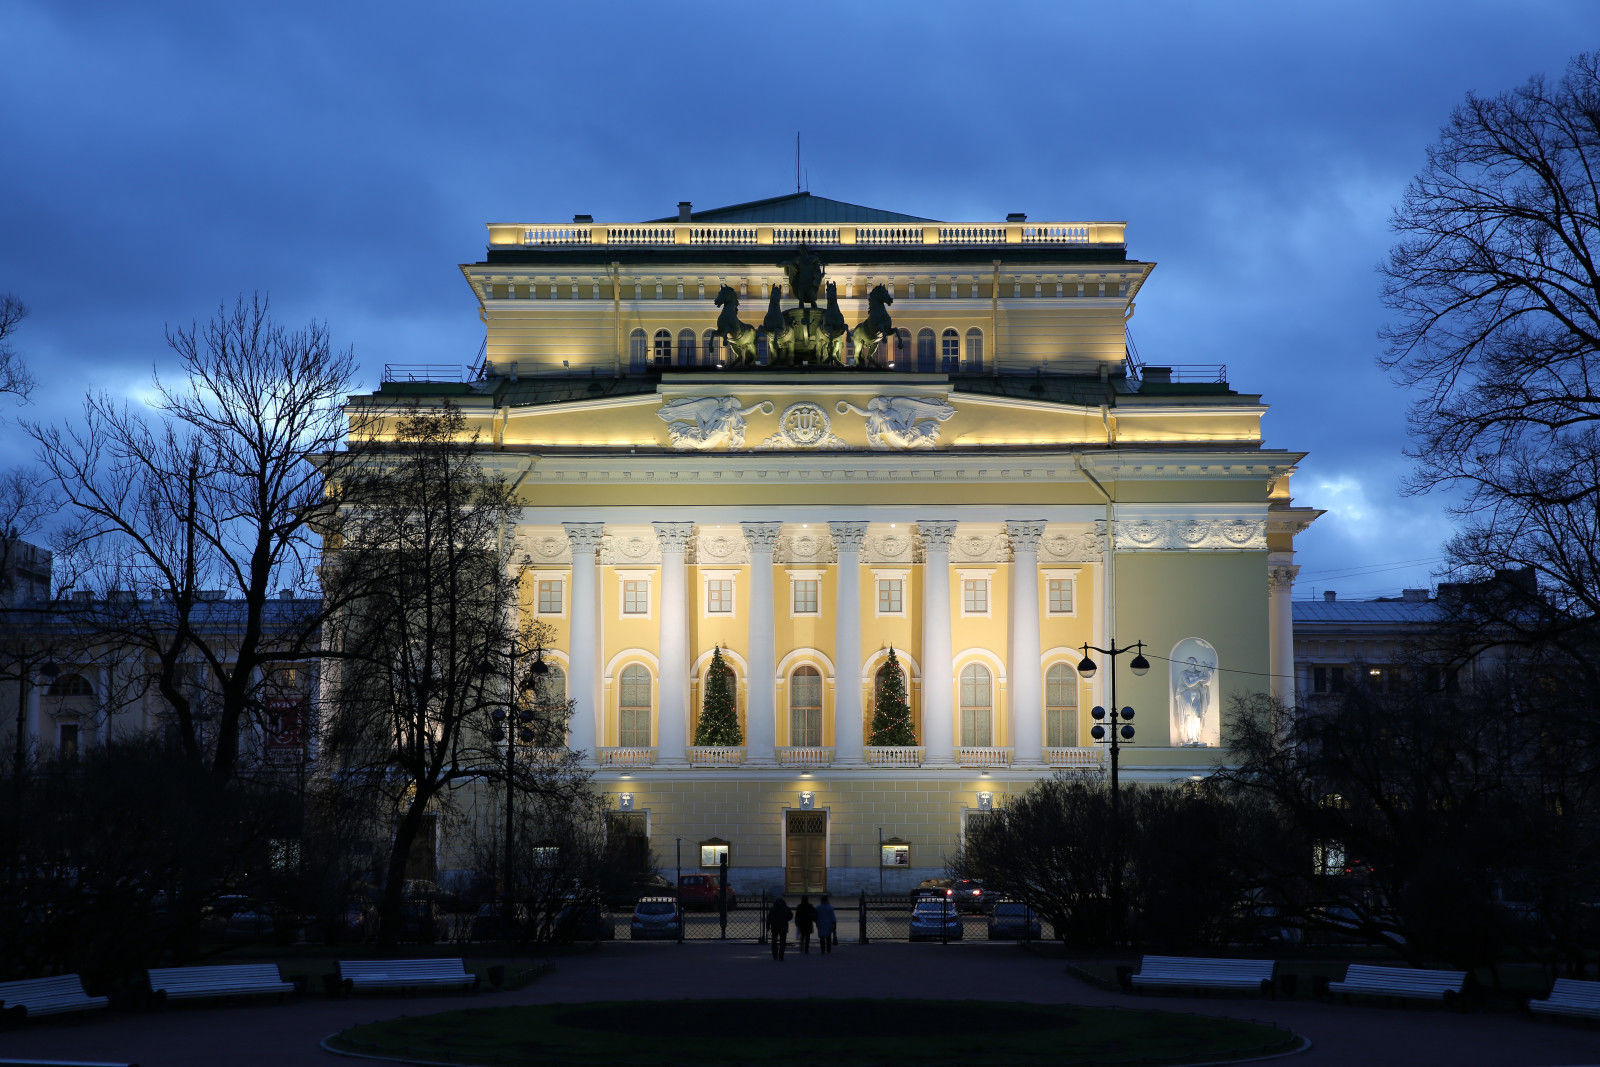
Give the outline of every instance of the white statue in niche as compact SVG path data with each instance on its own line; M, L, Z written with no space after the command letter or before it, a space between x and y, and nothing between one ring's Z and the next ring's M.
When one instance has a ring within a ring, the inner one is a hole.
M1214 685L1217 668L1217 656L1212 646L1199 638L1186 638L1174 647L1170 667L1171 736L1174 744L1186 747L1201 747L1220 744L1220 727L1218 711L1219 696Z
M667 423L672 446L678 449L706 450L722 447L737 449L743 447L745 434L745 416L760 410L769 412L773 409L770 400L744 409L737 398L732 396L710 397L680 397L664 403L656 414Z

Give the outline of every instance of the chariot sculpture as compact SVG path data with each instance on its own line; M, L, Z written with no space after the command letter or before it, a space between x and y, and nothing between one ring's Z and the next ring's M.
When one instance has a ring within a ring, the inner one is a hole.
M845 367L847 340L853 340L856 353L853 366L866 370L881 366L875 355L884 340L895 332L887 307L894 299L886 286L876 284L868 294L869 311L865 320L851 328L839 305L836 283L824 282L825 264L803 244L795 256L778 264L784 270L796 307L783 309L783 286L771 286L768 308L760 326L753 326L738 319L739 293L732 286L722 285L714 303L722 309L714 331L730 354L726 364L735 367L750 365L755 359L758 341L765 339L772 366L789 367L803 365ZM819 293L824 301L819 309Z

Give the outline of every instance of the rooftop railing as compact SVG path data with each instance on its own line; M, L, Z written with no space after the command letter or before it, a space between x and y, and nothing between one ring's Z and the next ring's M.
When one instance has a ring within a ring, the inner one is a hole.
M619 224L583 223L488 224L491 247L554 248L603 245L626 247L657 247L675 245L722 247L805 244L818 247L857 245L907 246L992 247L1015 245L1050 246L1123 246L1125 238L1125 222L886 223L701 224L677 222L673 223Z

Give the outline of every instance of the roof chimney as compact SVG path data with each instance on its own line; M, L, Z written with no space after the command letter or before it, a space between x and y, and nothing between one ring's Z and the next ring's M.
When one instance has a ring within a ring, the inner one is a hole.
M1006 221L1009 223L1019 223L1024 222L1028 219L1026 213L1014 213L1007 214Z
M1336 601L1337 592L1333 590L1325 590L1323 594L1324 601L1328 603L1332 603Z
M691 201L680 201L678 204L678 222L687 223L691 221Z
M593 214L574 214L573 219L573 224L593 224Z
M1429 590L1425 588L1408 588L1402 590L1402 600L1405 602L1426 602L1430 599L1429 594Z

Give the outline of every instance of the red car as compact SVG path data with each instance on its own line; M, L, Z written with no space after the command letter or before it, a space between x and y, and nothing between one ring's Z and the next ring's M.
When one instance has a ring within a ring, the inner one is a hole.
M719 879L717 875L707 874L689 874L679 876L678 897L681 904L685 909L708 909L715 910L719 905ZM731 885L727 891L727 908L733 911L737 906L737 896Z

